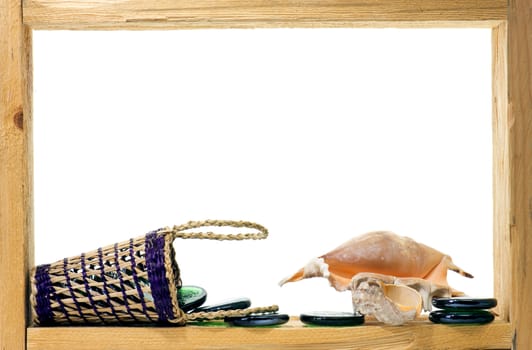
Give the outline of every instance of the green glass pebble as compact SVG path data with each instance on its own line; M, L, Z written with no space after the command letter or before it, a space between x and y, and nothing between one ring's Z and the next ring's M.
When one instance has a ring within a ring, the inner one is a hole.
M201 287L197 286L193 286L185 285L178 289L178 300L179 306L183 312L187 312L192 311L197 308L203 305L207 297L207 293L205 289Z
M472 310L462 311L438 310L430 313L429 316L429 320L435 323L448 324L484 324L492 322L494 320L494 316L491 312L484 310Z

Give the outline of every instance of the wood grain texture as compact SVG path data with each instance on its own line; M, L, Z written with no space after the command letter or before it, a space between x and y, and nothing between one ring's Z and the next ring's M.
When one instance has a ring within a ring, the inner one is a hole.
M510 165L512 181L510 185L511 205L511 225L512 287L512 301L510 319L515 330L514 337L514 349L524 350L532 348L532 300L531 296L532 286L532 0L510 0L508 24L508 67L509 119Z
M105 345L105 349L124 350L142 349L146 350L175 349L289 349L398 349L510 349L511 337L510 324L499 321L483 326L452 326L436 325L425 320L398 327L374 325L351 327L306 327L296 320L292 320L286 325L275 328L245 328L217 326L189 326L176 328L28 328L28 350L91 350L102 347L94 344Z
M88 0L24 0L24 22L34 28L43 29L53 28L76 29L97 28L101 29L192 28L246 28L269 27L324 27L368 25L375 26L389 26L402 21L414 26L422 22L429 26L443 26L444 22L455 21L460 25L476 26L475 22L506 20L507 1L503 0L367 0L285 0L281 1L265 0L149 0L122 0L116 1Z
M21 2L16 0L0 0L0 349L24 349L26 328L27 273L32 263L28 256L33 256L32 245L33 224L31 186L32 182L31 127L31 31L22 25Z
M494 228L493 236L494 258L494 293L498 301L497 312L503 320L509 321L509 314L511 291L511 267L510 244L510 187L511 177L509 159L509 135L508 112L507 46L507 23L503 22L492 29L492 60L493 114L493 204Z

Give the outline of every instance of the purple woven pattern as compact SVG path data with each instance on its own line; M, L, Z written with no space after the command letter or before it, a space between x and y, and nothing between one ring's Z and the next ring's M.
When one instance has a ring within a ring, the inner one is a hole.
M78 300L79 293L74 289L73 285L78 283L78 279L72 279L69 272L68 265L68 260L66 257L63 261L63 271L66 278L66 286L68 290L70 297L77 311L79 316L83 320L84 324L88 322L81 308L80 302ZM71 271L75 273L78 271ZM73 275L74 278L74 274Z
M102 301L105 305L109 305L109 311L111 312L107 312L108 316L109 314L111 315L119 322L119 318L115 310L109 294L109 288L108 288L106 275L104 269L100 269L101 273L99 277L102 282L102 286L101 293L106 297L104 301ZM104 266L103 257L103 252L102 248L98 248L97 253L99 266Z
M181 325L186 323L182 311L177 308L177 298L176 287L179 280L179 270L175 261L171 238L154 231L144 236L101 248L78 256L63 259L54 263L37 267L33 275L32 304L34 323L41 325L102 324L131 324L160 322ZM171 266L170 270L166 271L166 266Z
M85 254L81 254L81 263L82 277L85 289L85 293L87 294L90 304L94 312L99 319L102 323L105 323L105 319L102 316L92 295L90 284L90 282L88 282L92 279L87 275L86 263Z
M153 321L150 315L147 311L147 305L146 305L144 293L141 287L141 283L137 271L137 266L135 258L135 254L134 243L133 239L130 239L129 244L129 255L131 264L132 272L134 283L137 289L137 293L138 293L143 314L145 314L149 321ZM145 280L142 284L147 284Z
M48 271L51 265L47 264L45 265L41 265L37 267L35 273L34 278L36 282L36 287L37 291L35 297L36 302L35 309L38 318L38 322L43 325L49 324L53 319L53 314L50 302L50 295L53 291L52 285Z
M158 235L156 230L146 235L146 261L148 273L148 277L150 282L153 299L155 304L159 322L166 322L175 318L172 303L172 296L170 295L169 284L166 276L165 261L165 256L164 252L165 242L164 236ZM173 293L177 293L177 291L172 291Z

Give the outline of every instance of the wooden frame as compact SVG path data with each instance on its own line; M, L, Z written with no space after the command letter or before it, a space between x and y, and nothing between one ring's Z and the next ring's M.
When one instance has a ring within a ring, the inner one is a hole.
M458 349L481 348L532 349L532 302L529 297L532 279L532 203L532 0L413 0L313 0L291 1L227 0L159 0L0 0L0 349L84 349L105 348L122 349L203 348L207 346L261 348L299 347L308 348L449 348ZM28 272L33 264L32 130L32 106L31 29L116 29L265 27L367 27L490 27L493 32L493 54L494 256L495 294L499 301L499 319L488 326L447 327L421 321L402 327L386 327L374 324L356 328L303 328L296 319L281 328L248 330L191 326L181 328L33 328L28 325Z

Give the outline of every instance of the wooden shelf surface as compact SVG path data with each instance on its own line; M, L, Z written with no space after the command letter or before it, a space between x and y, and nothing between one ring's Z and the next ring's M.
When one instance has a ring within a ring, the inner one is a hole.
M251 0L128 0L112 1L90 0L24 0L23 5L23 15L24 23L35 29L141 29L202 28L321 27L356 26L394 26L406 21L408 26L493 26L492 21L506 20L508 8L507 0L341 0L301 0L273 1Z
M450 326L433 324L427 320L416 321L403 326L387 326L369 321L366 325L353 327L316 327L306 326L296 319L292 319L289 323L277 327L251 328L229 327L220 322L201 326L195 325L173 328L155 327L32 327L27 329L27 350L85 350L102 349L125 350L142 349L146 350L177 349L345 349L511 349L511 326L508 322L498 321L485 325L456 325Z

